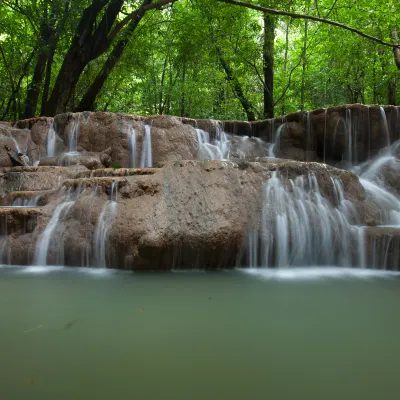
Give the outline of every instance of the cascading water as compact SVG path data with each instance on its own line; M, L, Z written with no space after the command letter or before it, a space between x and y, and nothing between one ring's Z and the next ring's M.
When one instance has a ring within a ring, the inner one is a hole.
M54 120L51 120L47 135L47 157L54 157L55 153L56 135L56 133L54 127Z
M381 105L380 108L380 114L382 119L383 127L383 131L386 143L385 143L387 147L390 147L390 136L387 118L383 107Z
M400 199L394 194L387 190L384 180L384 173L389 170L393 171L396 175L400 174L400 160L398 156L400 153L400 141L397 141L387 148L380 154L373 159L366 162L354 169L354 172L358 173L360 177L360 182L364 187L369 197L376 205L380 211L381 223L382 225L400 226Z
M196 134L198 145L198 158L201 160L223 160L223 154L221 150L221 145L219 140L218 144L215 140L213 144L210 141L209 133L197 128L196 129ZM225 138L226 140L226 133Z
M313 150L312 149L312 136L311 127L312 129L311 122L311 116L310 112L307 112L306 122L307 120L306 135L306 161L310 160L309 159L309 151Z
M12 203L11 207L37 207L40 199L40 196L37 196L32 199L26 199L18 197Z
M325 108L324 115L324 134L323 151L323 161L325 164L326 160L326 145L327 127L327 108Z
M352 241L357 243L358 237L358 229L352 226L351 216L354 212L351 207L342 196L342 192L337 190L337 206L333 205L321 194L316 177L312 174L307 177L301 176L287 182L281 180L278 172L274 172L272 176L266 183L264 187L264 197L260 226L249 234L249 250L250 266L275 266L279 267L290 266L319 265L337 265L346 266L354 264L350 250Z
M107 261L106 257L107 251L107 247L109 235L109 231L112 225L112 222L116 211L118 198L118 182L113 182L111 188L110 194L110 198L104 206L100 214L94 235L94 247L96 267L107 268Z
M217 122L216 129L216 136L215 143L218 149L221 156L220 160L224 160L229 159L230 141L230 139L224 130L222 126L218 123Z
M251 157L264 157L269 155L268 149L270 149L271 145L256 137L232 135L225 132L223 126L218 122L214 121L215 129L215 139L211 141L209 133L201 129L197 128L195 129L198 146L198 152L197 157L201 160L226 160L231 158L234 159L245 159Z
M280 143L281 132L285 124L283 122L277 129L275 134L275 138L273 144L269 146L268 155L268 156L272 158L276 158L276 154L279 149Z
M71 120L68 138L69 138L68 145L68 153L73 155L74 154L78 154L77 147L80 127L79 114Z
M19 146L17 141L10 135L10 137L14 143L16 151L19 155L20 152L21 154L22 152Z
M62 201L56 208L45 229L41 235L36 245L35 253L34 258L34 264L37 265L43 266L47 265L47 260L48 252L50 245L53 233L56 228L60 218L62 214L68 211L74 203L74 201Z
M152 163L152 154L151 133L151 125L145 125L145 133L144 138L142 144L142 150L140 164L140 168L150 168L153 166Z
M129 166L132 168L136 168L137 162L136 157L137 159L137 144L136 131L131 124L130 126L129 124L127 135L129 154Z
M353 165L353 142L352 131L353 133L352 124L352 116L351 111L350 109L346 109L346 126L347 146L347 156L345 157L351 167L352 163Z

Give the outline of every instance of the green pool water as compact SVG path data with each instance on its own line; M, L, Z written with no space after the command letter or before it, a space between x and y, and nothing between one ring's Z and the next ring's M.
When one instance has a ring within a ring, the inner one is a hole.
M241 399L396 400L400 398L400 278L397 274L373 273L367 271L318 268L311 270L253 270L209 273L185 272L144 274L82 269L2 267L0 273L0 400L37 399L122 399L209 399Z

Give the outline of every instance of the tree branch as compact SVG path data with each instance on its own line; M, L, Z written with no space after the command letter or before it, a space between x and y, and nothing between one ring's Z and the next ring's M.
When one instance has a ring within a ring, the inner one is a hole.
M397 49L400 48L400 44L395 44L384 41L376 37L367 34L357 29L351 27L342 23L337 22L323 18L313 16L309 15L290 12L268 8L240 1L234 0L217 0L217 1L225 3L244 7L274 15L288 16L297 19L304 19L327 24L352 32L358 35L378 43L385 46Z
M118 23L111 32L108 37L108 42L111 43L115 37L121 30L127 24L132 20L137 18L141 18L144 13L152 9L160 9L166 5L174 3L179 0L160 0L156 2L142 7L127 16Z

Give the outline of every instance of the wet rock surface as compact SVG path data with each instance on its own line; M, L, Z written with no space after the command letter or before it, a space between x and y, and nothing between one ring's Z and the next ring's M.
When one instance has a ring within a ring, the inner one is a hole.
M182 268L222 268L245 264L244 255L250 221L261 212L264 183L278 170L283 181L290 186L290 180L300 175L315 175L322 193L334 203L335 197L331 178L336 177L342 180L346 197L361 210L365 209L365 193L355 174L317 163L304 163L293 161L277 162L185 161L171 161L163 164L160 168L146 169L106 169L74 173L63 167L42 167L20 168L18 172L6 172L13 174L35 174L26 181L36 181L35 185L42 190L48 187L48 181L55 173L62 178L61 186L74 192L73 198L75 202L59 222L53 234L54 249L49 250L49 260L55 260L60 253L58 245L62 244L62 252L65 264L77 266L95 263L94 246L96 227L105 204L109 203L113 185L117 185L115 213L108 229L109 244L106 251L108 262L114 267L140 270ZM38 219L39 230L43 231L60 200L60 189L58 193L48 194L46 205L33 212ZM38 231L30 235L32 243L27 245L27 238L24 234L24 250L18 245L22 239L13 238L14 244L11 248L11 261L23 259L32 262L34 244L38 237ZM5 191L16 188L14 183L4 180Z
M304 113L297 113L273 120L253 122L198 120L165 116L151 117L99 112L70 113L58 115L53 119L41 117L0 126L0 200L4 208L0 208L2 261L17 264L31 264L46 231L48 249L46 263L76 266L104 266L140 270L162 270L174 268L222 268L249 265L249 232L256 232L260 241L266 241L261 224L273 212L279 217L279 199L273 204L265 204L266 190L275 191L275 186L266 187L266 183L277 176L285 193L291 193L300 220L304 210L333 207L328 219L343 219L341 226L349 227L350 261L356 260L358 266L373 266L377 263L391 269L399 269L398 244L399 233L397 228L380 226L386 202L372 197L354 173L334 166L347 168L377 154L389 141L393 142L400 137L399 108L352 105ZM393 147L387 163L382 165L371 181L390 192L395 202L400 194L399 181L398 154ZM17 147L30 154L38 166L11 167L9 156L2 152L3 142L14 151ZM287 224L286 244L292 247L296 239L291 225L294 220L277 220L271 223L271 233L282 221ZM343 239L342 232L332 230L332 249L336 250ZM48 135L50 127L54 127L54 155L49 157ZM210 137L206 153L202 153L199 139L205 131ZM315 194L296 202L298 189ZM198 160L204 155L215 154L227 160ZM363 243L366 258L352 256L360 251ZM311 220L322 231L323 222L317 220ZM25 206L35 199L35 208ZM272 250L279 257L279 245ZM13 204L22 204L20 208L9 208ZM224 139L224 133L236 135ZM147 154L150 147L151 163ZM320 198L329 203L319 203Z

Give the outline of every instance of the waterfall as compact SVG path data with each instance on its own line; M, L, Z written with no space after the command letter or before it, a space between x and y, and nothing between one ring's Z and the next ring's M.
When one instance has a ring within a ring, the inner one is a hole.
M196 134L198 146L198 158L201 160L221 160L223 156L219 145L211 143L209 135L206 131L196 128Z
M36 196L32 199L26 199L19 197L16 198L13 202L11 206L12 207L37 207L39 202L40 196Z
M136 159L137 155L136 154L137 150L136 131L132 126L131 124L128 129L127 135L129 154L129 167L134 168L136 168L136 163L137 165Z
M326 145L327 127L327 108L325 108L324 115L324 133L323 150L323 161L325 164L326 160Z
M390 146L381 154L359 166L353 171L359 174L361 183L365 189L369 198L373 201L380 211L381 215L381 223L385 225L400 226L400 199L394 194L388 191L382 178L385 168L392 168L397 174L400 173L400 160L396 157L400 149L400 141L397 141Z
M141 155L140 168L151 168L152 166L152 155L151 134L151 125L145 125L145 133L144 138L142 144L142 151Z
M216 129L216 136L215 143L217 147L219 150L220 158L218 159L224 160L229 159L229 147L230 141L228 136L220 125L221 124L217 124Z
M116 212L118 196L118 182L113 182L111 188L109 201L107 201L102 210L99 216L97 224L94 235L94 247L96 267L105 268L107 267L106 253L108 237L109 237L109 231L112 225L112 221Z
M350 109L346 109L346 122L345 126L346 126L347 146L347 162L348 160L350 167L353 163L353 147L352 126L352 116L351 111Z
M74 154L78 154L77 148L80 126L79 118L79 114L78 114L71 120L70 125L69 134L68 139L69 137L68 143L69 141L68 153Z
M309 159L309 151L312 150L312 142L311 123L311 117L310 112L307 112L307 120L306 147L306 156L305 158L307 162Z
M51 120L47 135L47 157L54 157L55 153L56 135L56 133L54 127L54 120Z
M346 200L340 196L342 192L338 191L338 203L336 207L321 195L317 180L314 175L300 176L293 180L281 181L278 171L274 173L264 186L264 198L259 233L252 231L250 238L251 246L256 246L249 249L249 254L251 266L276 266L280 267L289 266L320 265L352 265L350 249L353 241L357 242L358 229L352 226L348 204L343 204Z
M19 155L20 152L21 154L22 152L17 142L14 137L12 137L11 135L9 136L14 143L16 151Z
M52 216L36 245L34 257L34 264L43 266L47 265L47 258L49 246L52 238L52 235L59 221L61 215L64 210L68 211L70 207L74 204L74 201L64 201L57 206L54 211Z
M280 142L280 138L282 129L285 124L284 123L280 125L276 131L275 136L274 143L271 145L270 146L268 152L268 156L272 158L276 158L276 153L278 149L279 151Z
M383 122L384 132L383 131L386 140L386 144L384 144L388 147L390 147L390 135L389 130L388 123L387 119L386 114L383 107L381 105L380 108L380 114Z

